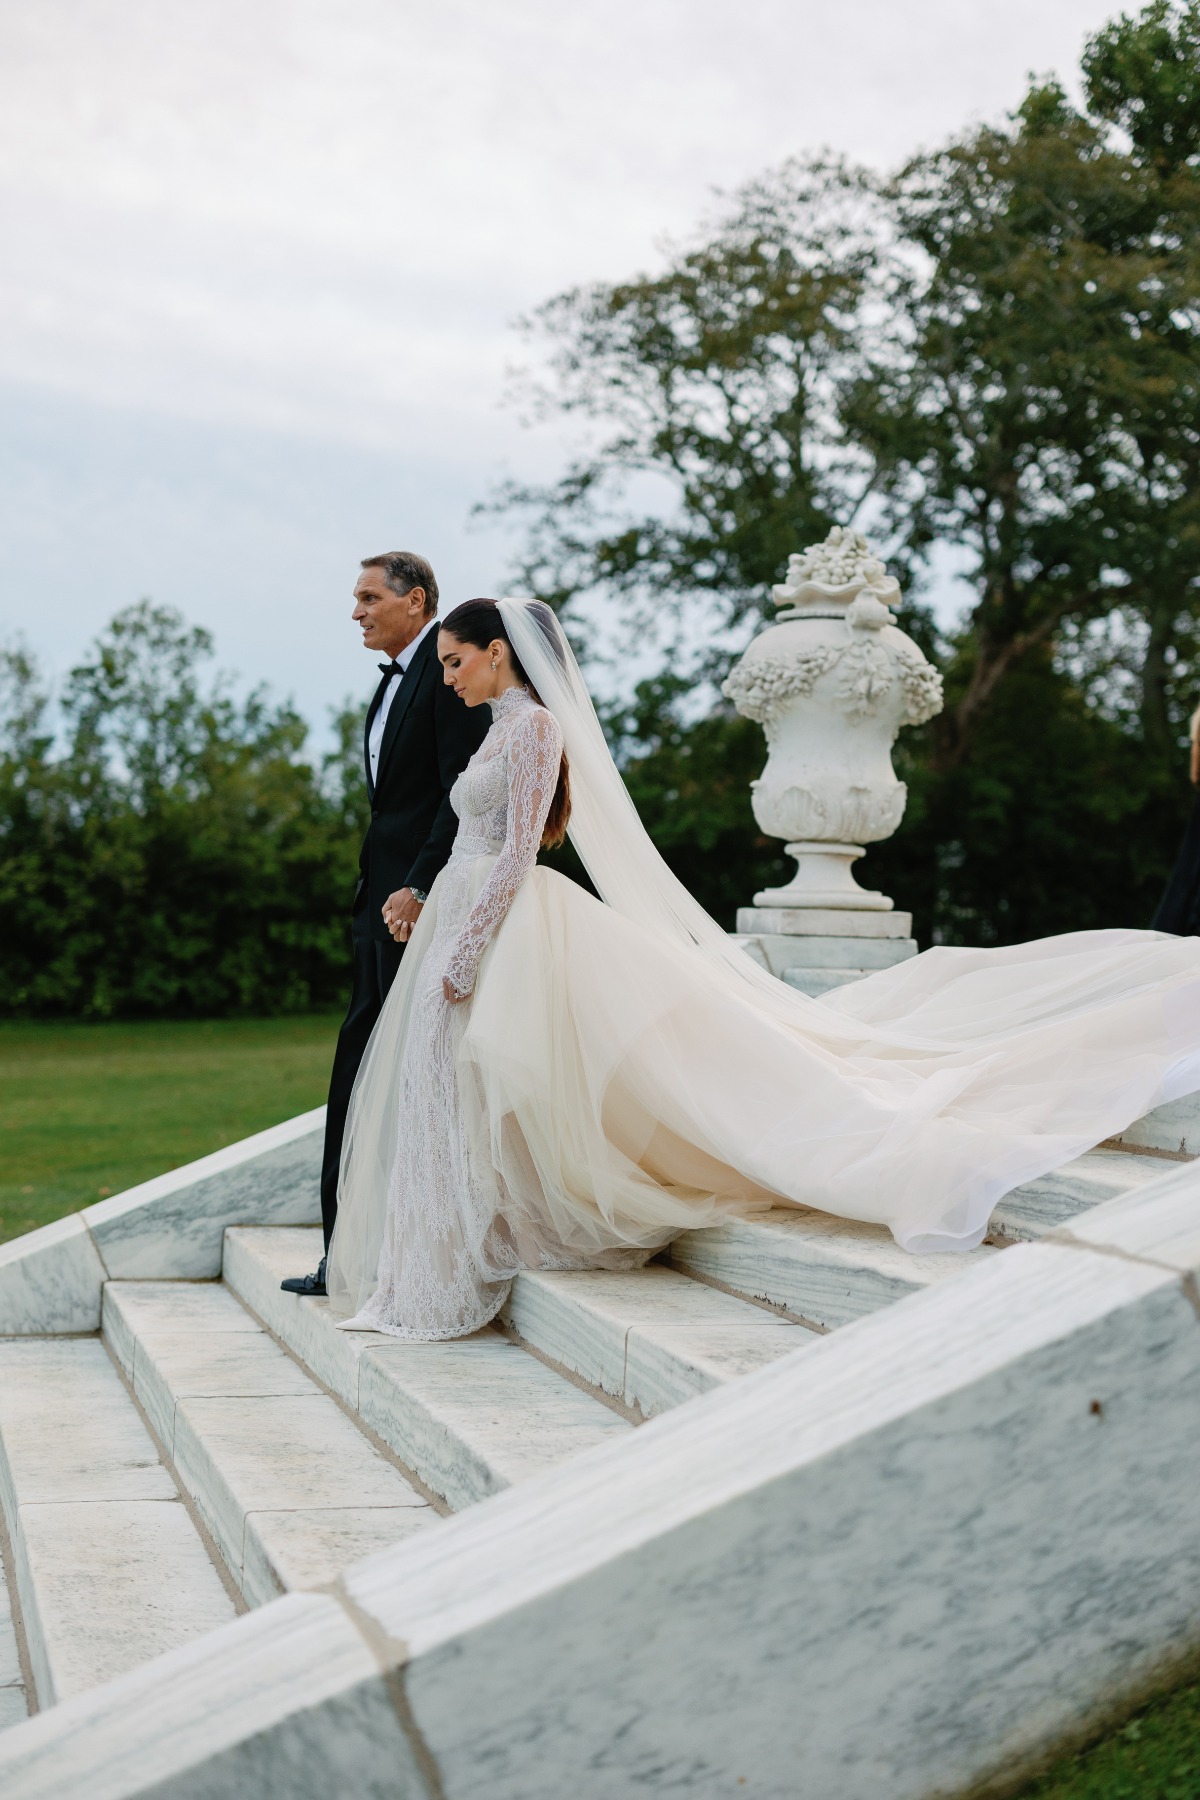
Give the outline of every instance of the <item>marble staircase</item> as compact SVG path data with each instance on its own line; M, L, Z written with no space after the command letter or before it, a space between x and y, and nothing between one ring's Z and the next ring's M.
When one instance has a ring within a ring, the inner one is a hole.
M0 1265L0 1503L7 1588L0 1596L0 1729L36 1708L43 1737L57 1707L154 1663L165 1651L187 1656L250 1609L337 1588L364 1559L442 1540L455 1515L527 1490L533 1496L570 1466L602 1471L636 1439L723 1392L752 1391L771 1371L825 1367L827 1340L981 1278L1091 1214L1151 1190L1200 1149L1200 1095L1161 1109L1114 1140L1009 1195L997 1209L989 1242L966 1258L906 1256L882 1230L794 1208L684 1236L642 1271L522 1274L494 1327L450 1344L414 1344L336 1329L325 1301L282 1294L280 1277L312 1265L319 1251L311 1177L303 1204L290 1207L278 1183L257 1207L249 1164L231 1164L236 1200L205 1200L221 1227L201 1255L194 1217L185 1275L152 1269L151 1226L135 1226L127 1204L119 1241L136 1243L136 1269L122 1271L118 1252L99 1248L95 1327L66 1333L5 1324L6 1270ZM185 1195L228 1193L200 1164L148 1198L173 1218ZM82 1270L84 1249L65 1231L25 1252L44 1285L55 1253ZM297 1168L297 1139L284 1137L261 1153L271 1168ZM13 1779L12 1800L54 1792ZM82 1284L68 1306L91 1321ZM104 1237L85 1222L90 1247Z
M223 1284L117 1283L105 1287L103 1341L147 1416L161 1451L237 1590L249 1605L330 1580L343 1566L429 1525L438 1515L409 1477L270 1336Z
M294 1269L311 1266L320 1246L319 1231L242 1229L227 1234L225 1279L231 1291L316 1378L436 1497L443 1510L457 1510L537 1474L571 1456L632 1430L626 1418L494 1330L443 1343L406 1343L372 1334L342 1332L334 1326L325 1301L282 1294L279 1280Z
M93 1337L0 1342L0 1493L12 1555L12 1573L38 1705L47 1706L224 1623L235 1615L231 1597L140 1414L101 1342Z

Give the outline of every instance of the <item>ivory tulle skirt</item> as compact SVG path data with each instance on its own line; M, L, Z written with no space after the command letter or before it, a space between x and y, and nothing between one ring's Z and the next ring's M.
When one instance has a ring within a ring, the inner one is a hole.
M494 859L451 861L433 890L365 1059L352 1105L329 1279L335 1310L356 1314L353 1324L412 1337L457 1336L494 1315L517 1268L601 1266L644 1259L681 1231L784 1203L884 1225L911 1252L968 1250L981 1241L998 1198L1123 1128L1154 1105L1200 1087L1200 941L1129 929L1079 933L995 950L938 948L813 1001L781 989L778 1002L690 950L627 920L566 879L539 867L525 881L483 961L472 1000L452 1008L440 996L444 952ZM449 1309L437 1304L438 1289L457 1295Z

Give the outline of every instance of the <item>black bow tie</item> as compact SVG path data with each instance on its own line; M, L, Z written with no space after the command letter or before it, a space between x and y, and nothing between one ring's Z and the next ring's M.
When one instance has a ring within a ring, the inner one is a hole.
M385 680L395 675L402 675L404 671L400 664L396 661L378 664L378 666Z

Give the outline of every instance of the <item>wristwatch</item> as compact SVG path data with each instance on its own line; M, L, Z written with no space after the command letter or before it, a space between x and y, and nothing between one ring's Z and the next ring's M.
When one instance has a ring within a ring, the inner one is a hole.
M419 904L424 905L428 897L427 892L410 885L409 891L413 898Z

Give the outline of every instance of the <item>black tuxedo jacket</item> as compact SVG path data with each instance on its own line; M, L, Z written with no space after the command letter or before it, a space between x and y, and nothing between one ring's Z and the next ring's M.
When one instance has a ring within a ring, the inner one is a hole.
M384 692L382 684L374 696L367 716L363 750L372 817L360 855L360 876L354 900L354 935L393 942L382 918L382 906L390 894L408 885L427 891L449 856L458 823L448 796L453 783L483 739L491 723L490 707L468 708L445 683L436 653L437 629L427 632L404 675L389 708L381 744L377 781L372 782L368 744L371 724Z

